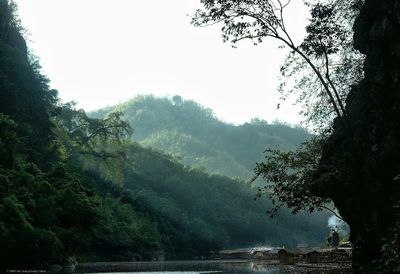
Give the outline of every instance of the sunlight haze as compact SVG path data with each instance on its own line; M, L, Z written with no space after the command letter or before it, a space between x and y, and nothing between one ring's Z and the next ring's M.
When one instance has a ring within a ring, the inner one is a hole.
M268 121L279 120L295 124L301 120L297 113L299 109L286 101L278 110L279 96L277 90L280 65L287 51L278 49L279 44L270 39L257 47L245 41L232 48L230 44L222 42L220 26L197 28L190 24L192 14L201 6L199 0L116 0L112 1L94 0L17 0L21 20L28 33L29 47L40 58L43 71L51 80L51 87L57 89L62 100L78 102L78 106L88 111L123 102L140 94L153 94L157 96L172 96L177 94L186 99L192 99L212 110L222 120L238 124L255 117L264 119ZM288 28L297 42L303 37L306 14L306 10L301 1L294 1L287 15Z

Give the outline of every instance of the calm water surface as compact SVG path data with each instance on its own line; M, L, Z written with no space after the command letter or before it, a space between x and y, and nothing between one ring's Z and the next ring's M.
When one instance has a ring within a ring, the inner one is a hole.
M243 261L185 261L175 262L142 262L132 263L128 262L124 263L101 263L81 264L77 270L79 272L84 273L103 274L107 273L118 274L126 274L130 273L143 274L165 274L169 273L176 274L190 274L213 273L218 273L225 274L229 273L236 274L272 274L295 273L326 274L345 274L352 273L348 270L346 270L346 266L332 265L307 266L305 265L287 266L283 265L269 264L261 261L257 262Z

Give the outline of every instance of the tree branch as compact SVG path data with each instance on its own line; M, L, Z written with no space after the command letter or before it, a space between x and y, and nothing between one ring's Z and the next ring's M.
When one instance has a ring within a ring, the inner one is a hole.
M340 97L337 91L335 86L331 80L330 78L329 67L329 59L326 50L324 50L325 63L326 71L326 75L325 75L328 81L328 82L332 88L333 91L335 95L342 112L343 115L346 116L346 112L344 106Z
M299 49L283 38L279 36L275 37L282 41L287 45L294 51L300 55L309 65L316 74L328 95L331 103L334 108L337 117L341 118L342 116L336 103L331 91L330 90L328 85L325 81L319 70L316 67L312 61L301 51Z
M332 213L335 216L339 219L345 222L346 221L342 218L344 217L342 217L333 210L330 208L322 205L321 207L320 205L320 207L325 209Z

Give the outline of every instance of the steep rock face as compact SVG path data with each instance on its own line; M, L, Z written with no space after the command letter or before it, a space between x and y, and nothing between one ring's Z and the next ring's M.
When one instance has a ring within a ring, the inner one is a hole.
M354 267L356 271L374 270L374 261L380 257L380 252L383 241L390 229L394 225L396 214L394 206L400 197L400 188L396 176L400 174L400 89L399 85L400 65L400 2L388 0L366 0L354 26L354 44L356 48L366 55L364 70L365 76L363 80L351 90L346 102L347 115L342 119L336 119L334 132L325 147L321 161L319 177L325 176L322 185L316 186L316 190L320 195L323 189L328 191L323 194L332 198L340 212L349 224L351 228L351 241L355 244L354 255Z

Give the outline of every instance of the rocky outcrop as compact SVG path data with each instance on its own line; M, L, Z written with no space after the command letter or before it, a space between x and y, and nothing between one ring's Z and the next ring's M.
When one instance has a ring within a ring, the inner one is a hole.
M346 116L335 121L334 131L324 148L319 170L316 181L323 182L319 188L319 194L333 199L337 208L351 228L351 240L354 244L353 263L356 272L371 272L376 271L376 262L379 258L383 241L396 220L395 203L400 200L400 185L395 179L400 172L400 36L400 1L386 0L366 0L354 25L354 47L367 56L364 65L364 79L351 90L346 101Z

